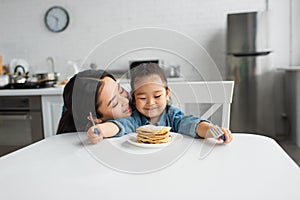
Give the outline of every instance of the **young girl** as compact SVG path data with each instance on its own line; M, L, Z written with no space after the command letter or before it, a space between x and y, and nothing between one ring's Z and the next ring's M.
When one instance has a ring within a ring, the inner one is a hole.
M91 127L88 131L88 137L91 143L95 144L99 142L101 138L94 133L94 128L97 128L104 137L121 136L130 133L135 132L139 126L150 124L161 126L171 126L171 132L175 132L192 136L196 138L200 137L204 138L213 136L207 134L211 124L208 121L192 115L185 115L182 111L175 107L168 104L170 97L170 89L167 85L167 80L163 70L155 63L144 63L132 69L130 73L131 77L131 87L133 91L132 97L135 108L136 108L130 117L110 121L96 125L96 127ZM225 138L224 143L228 143L232 140L232 136L230 130L222 128Z

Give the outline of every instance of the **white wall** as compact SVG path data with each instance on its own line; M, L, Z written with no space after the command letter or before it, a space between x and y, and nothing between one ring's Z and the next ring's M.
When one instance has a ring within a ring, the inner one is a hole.
M292 31L291 35L292 39L291 50L291 60L290 65L295 66L300 66L300 1L298 0L291 0L291 14L292 12L291 21L291 31Z
M4 64L8 64L12 58L22 58L28 61L31 67L32 73L51 70L50 66L46 61L47 56L54 56L56 63L56 71L60 71L64 77L73 72L67 64L67 60L82 61L89 51L98 44L112 35L128 30L141 27L159 27L171 29L185 34L193 38L201 44L208 52L212 57L224 75L225 59L226 15L233 12L256 11L264 10L266 6L265 0L242 0L238 1L234 0L162 0L150 0L146 1L134 0L129 1L119 0L88 0L83 2L78 0L32 0L28 1L10 0L0 0L0 25L1 29L0 46L0 54L3 55ZM63 33L52 33L47 30L44 24L44 15L48 8L54 5L60 5L66 8L69 12L71 19L70 25ZM283 5L278 5L275 9L281 8ZM280 16L288 14L281 12Z

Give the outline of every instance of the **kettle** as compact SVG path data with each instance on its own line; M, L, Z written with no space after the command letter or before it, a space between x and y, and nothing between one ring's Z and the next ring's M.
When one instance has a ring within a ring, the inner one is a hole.
M17 65L14 69L14 74L18 75L19 76L20 76L26 73L25 70L25 68L21 65Z
M27 61L22 59L12 59L10 62L9 69L10 67L9 71L12 72L14 72L15 68L19 65L20 65L24 68L25 72L28 72L29 70L29 65Z
M28 77L28 72L26 72L25 68L21 65L17 65L14 69L14 74L11 75L11 83L25 83Z

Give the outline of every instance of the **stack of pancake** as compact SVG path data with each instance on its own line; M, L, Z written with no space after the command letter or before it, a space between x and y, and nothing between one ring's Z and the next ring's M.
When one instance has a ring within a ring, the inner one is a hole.
M171 141L170 132L171 127L160 126L148 125L144 125L146 126L142 126L136 129L137 137L137 141L140 143L156 144L165 143Z

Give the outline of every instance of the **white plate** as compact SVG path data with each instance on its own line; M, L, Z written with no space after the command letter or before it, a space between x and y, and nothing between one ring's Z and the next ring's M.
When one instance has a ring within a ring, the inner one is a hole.
M162 148L167 146L174 142L174 141L182 139L183 136L180 134L171 132L170 135L172 139L170 139L172 140L166 143L154 144L141 143L137 142L137 140L136 133L134 133L130 134L128 139L127 140L129 143L135 146L136 146L144 148Z

